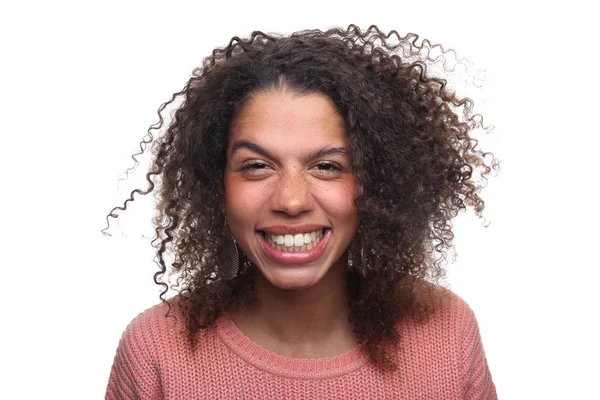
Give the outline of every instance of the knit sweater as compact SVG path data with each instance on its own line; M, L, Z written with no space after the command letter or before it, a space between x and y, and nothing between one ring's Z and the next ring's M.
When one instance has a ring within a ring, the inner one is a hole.
M170 399L176 400L217 399L419 399L497 399L496 391L487 364L475 316L467 304L456 295L452 295L425 323L399 322L400 344L398 348L398 369L392 372L383 373L373 368L358 347L337 356L315 359L297 359L278 355L258 345L243 334L227 316L220 317L215 327L200 334L196 351L190 347L181 313L175 318L165 316L168 307L160 303L137 316L126 329L119 344L109 380L105 398L110 400L141 399L145 400Z

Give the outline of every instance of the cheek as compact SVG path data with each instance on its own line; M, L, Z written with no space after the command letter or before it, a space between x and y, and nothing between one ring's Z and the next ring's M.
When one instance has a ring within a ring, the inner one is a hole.
M254 220L259 216L259 211L265 203L264 196L265 191L258 185L251 183L237 180L234 178L225 176L225 211L228 219L232 225L236 225L253 224Z
M320 203L329 215L334 218L348 223L349 228L358 218L358 211L354 205L354 201L356 194L356 186L351 182L345 184L341 184L334 187L330 186L320 188L316 193L318 193L318 198Z

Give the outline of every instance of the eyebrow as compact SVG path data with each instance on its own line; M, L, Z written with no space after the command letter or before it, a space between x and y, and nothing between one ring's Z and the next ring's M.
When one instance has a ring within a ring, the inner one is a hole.
M255 143L248 141L238 141L233 145L231 154L233 158L233 155L238 151L242 149L246 149L261 155L268 158L274 159L275 157L267 150ZM326 147L324 148L313 152L309 155L308 160L311 161L320 158L336 155L348 156L349 152L347 148L343 147Z

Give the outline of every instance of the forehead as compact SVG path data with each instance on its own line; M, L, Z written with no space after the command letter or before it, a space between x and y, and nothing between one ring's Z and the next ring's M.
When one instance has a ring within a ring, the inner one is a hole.
M258 93L251 96L238 112L232 123L229 140L229 149L238 141L245 140L255 142L267 147L295 149L312 148L325 145L347 145L347 137L344 126L344 121L337 111L333 102L325 95L316 93L306 94L296 94L284 89Z

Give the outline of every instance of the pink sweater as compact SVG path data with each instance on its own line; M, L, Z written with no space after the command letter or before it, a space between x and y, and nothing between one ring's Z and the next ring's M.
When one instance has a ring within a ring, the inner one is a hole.
M372 368L360 350L354 349L334 357L315 359L294 359L275 354L257 345L239 331L230 319L222 317L215 328L201 336L197 350L193 352L188 344L182 316L165 318L166 306L159 304L137 316L127 328L120 342L111 372L105 399L171 399L175 400L208 399L368 399L497 399L495 388L489 371L474 314L467 304L454 294L426 324L402 322L399 326L401 336L398 370L384 375Z

